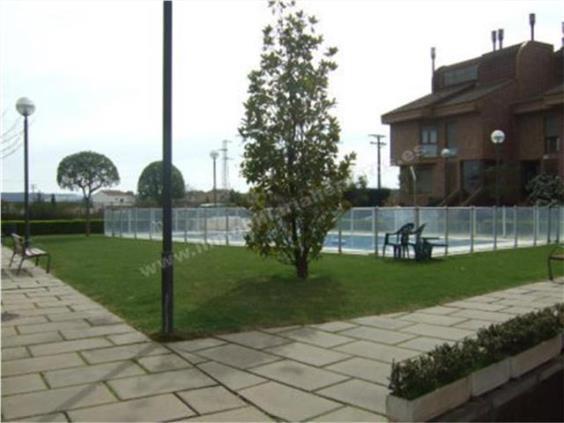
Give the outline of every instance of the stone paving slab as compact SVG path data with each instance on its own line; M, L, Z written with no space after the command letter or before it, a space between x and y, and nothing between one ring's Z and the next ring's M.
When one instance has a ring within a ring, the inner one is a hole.
M385 402L389 391L386 387L359 380L350 380L316 392L326 397L332 398L345 403L353 405L385 415Z
M280 356L316 366L322 366L346 359L347 355L333 350L320 348L297 342L268 349L267 351Z
M266 382L266 379L244 371L237 369L212 361L210 362L198 365L200 369L230 389L234 390L238 390Z
M48 343L36 345L32 345L28 347L31 352L34 356L49 355L57 354L65 352L69 352L93 349L112 346L112 343L105 339L97 338L88 339L75 341L65 341L53 343Z
M107 383L120 399L129 399L139 397L184 390L214 385L217 383L197 369L191 368L192 369L179 370L125 378L108 381Z
M104 384L96 384L94 385L82 385L77 387L48 390L18 395L3 397L2 404L3 415L7 419L18 419L39 414L46 414L58 411L72 410L77 408L96 405L106 403L117 402L116 398Z
M90 350L82 352L82 355L88 363L92 364L137 358L153 355L164 354L170 351L156 343L141 343L139 344L135 344Z
M351 329L340 332L341 334L355 338L378 342L393 345L416 337L416 335L404 333L399 331L394 331L370 327L363 326Z
M216 386L206 388L193 390L182 392L178 392L178 396L182 398L187 403L200 414L206 414L213 413L246 406L247 404L237 396L220 386Z
M40 344L49 342L62 341L63 339L59 333L54 331L54 332L37 333L35 334L21 335L9 336L2 340L2 347L28 346L26 345Z
M388 420L384 416L365 411L354 407L347 406L312 419L315 422L387 422Z
M404 329L402 330L412 334L438 338L445 340L459 341L474 334L474 332L470 330L457 328L448 327L426 324L417 324Z
M88 421L121 422L158 421L180 419L189 417L195 415L193 411L174 395L169 394L145 398L126 401L105 405L98 406L69 412L69 417L74 421Z
M233 344L228 344L230 345L221 346L199 351L198 350L197 354L221 363L244 369L257 366L278 360L279 358L271 354Z
M24 347L12 347L10 348L3 348L2 351L2 362L7 361L15 359L24 358L30 357L30 354L28 350Z
M46 380L51 387L61 387L96 382L101 382L118 378L145 374L144 370L136 364L131 361L124 361L122 362L115 362L103 364L77 367L67 369L47 371L43 373Z
M343 361L324 368L328 370L371 382L374 382L386 386L389 384L389 377L391 373L391 364L357 357L355 357L345 361Z
M279 345L290 342L287 339L277 336L256 331L252 331L250 332L244 332L226 335L219 335L218 338L245 346L257 349L262 349Z
M392 363L394 360L399 361L419 355L419 353L415 351L402 348L365 341L359 341L339 347L336 349L348 354L380 361L388 363Z
M100 420L109 421L267 421L275 419L303 421L385 421L384 406L392 360L409 359L440 344L472 336L478 329L557 302L564 298L564 285L547 282L534 283L422 309L310 325L269 328L166 344L155 343L95 302L52 276L26 262L26 270L19 276L2 269L2 309L17 314L16 318L2 323L2 375L3 379L2 418L32 421Z
M267 383L239 391L241 395L261 409L276 417L291 421L305 421L331 410L339 408L340 404L303 391L274 382Z
M332 372L303 364L290 360L284 360L254 368L253 367L252 372L269 379L277 381L309 391L311 391L348 379L348 376L339 375Z
M314 345L323 348L330 348L347 343L351 342L351 339L347 337L333 334L311 328L304 327L304 328L295 329L283 333L284 336L293 340Z
M139 358L137 361L142 366L150 372L157 372L168 371L185 368L192 367L190 363L177 355L173 354L165 354L163 355L159 355Z
M84 364L84 361L75 353L68 353L51 356L41 357L33 357L2 362L2 376L10 376L29 373L80 366Z
M274 420L254 407L246 407L233 410L201 416L199 416L188 419L188 421L207 422L242 422L246 423L251 422L268 422Z
M2 395L4 396L41 390L47 388L41 377L35 373L36 374L22 375L23 376L6 377L2 378Z

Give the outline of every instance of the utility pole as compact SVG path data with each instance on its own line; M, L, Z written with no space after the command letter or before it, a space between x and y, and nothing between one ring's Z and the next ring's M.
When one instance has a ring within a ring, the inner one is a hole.
M377 186L380 191L381 188L381 147L387 145L381 141L385 136L386 135L374 134L370 134L369 136L376 138L376 141L371 141L370 144L378 146L377 147Z

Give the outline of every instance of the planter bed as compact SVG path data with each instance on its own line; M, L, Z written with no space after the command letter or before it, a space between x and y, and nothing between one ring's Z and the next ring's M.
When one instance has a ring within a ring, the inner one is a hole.
M561 334L519 354L473 372L468 376L446 385L412 400L409 400L389 394L386 400L386 415L393 421L427 421L459 406L465 403L472 397L478 397L503 385L513 378L517 378L549 361L560 354L562 347L562 341Z
M479 397L541 366L560 354L563 348L562 305L560 305L512 319L513 321L491 326L478 333L475 339L467 339L453 346L443 345L428 353L393 365L390 386L392 393L386 398L386 414L393 421L426 421L439 416L466 403L473 397Z

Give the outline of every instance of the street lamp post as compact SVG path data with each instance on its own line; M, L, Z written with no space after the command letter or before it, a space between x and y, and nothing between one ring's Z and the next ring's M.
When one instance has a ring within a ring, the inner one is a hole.
M214 150L210 152L210 157L212 158L213 162L213 197L214 207L217 207L217 201L216 180L216 161L219 155L218 151Z
M448 159L452 157L454 155L452 151L448 148L445 148L441 150L441 156L444 160L444 166L445 170L444 175L445 182L444 184L445 200L445 204L449 193L448 190Z
M173 331L173 272L172 215L172 193L171 189L172 181L172 1L163 1L163 8L163 161L162 171L163 175L163 195L162 214L163 228L162 241L161 292L162 322L162 331L164 335L171 335Z
M25 97L19 98L16 103L16 109L24 118L24 193L24 218L25 222L24 243L25 248L29 248L30 238L29 205L29 177L28 154L28 117L35 112L35 106L31 100Z
M496 205L498 208L500 204L499 181L499 173L500 153L499 149L501 144L505 141L505 133L500 130L494 130L491 134L491 140L495 147L496 164L495 179L495 189Z

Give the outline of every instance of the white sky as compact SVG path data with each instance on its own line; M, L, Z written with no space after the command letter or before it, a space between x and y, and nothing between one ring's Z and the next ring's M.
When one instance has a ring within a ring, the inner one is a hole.
M140 172L148 163L161 158L161 133L162 3L158 1L26 1L0 0L0 112L4 113L0 132L4 132L17 117L14 107L17 97L28 96L38 106L30 130L30 182L43 192L61 191L56 184L56 166L64 156L84 150L92 150L107 155L117 166L122 179L118 188L135 190ZM342 153L356 151L358 155L356 174L367 174L371 186L376 184L376 148L369 145L368 133L389 133L389 128L380 123L381 114L430 91L430 46L437 47L437 66L471 58L491 50L490 30L505 28L505 47L529 39L528 13L537 14L536 39L561 47L562 1L437 1L319 0L299 1L298 5L320 18L319 31L324 34L327 46L338 46L339 52L336 59L339 67L331 76L331 91L339 103L334 111L342 126ZM231 139L230 183L235 189L246 190L245 182L239 175L241 140L235 135L243 114L242 102L246 99L247 73L258 65L262 39L262 28L273 20L264 0L188 0L174 2L174 80L173 159L189 186L209 190L212 184L210 150L220 148L222 139ZM23 191L23 152L21 148L2 162L2 191ZM397 170L389 165L389 149L384 149L383 184L397 187Z

